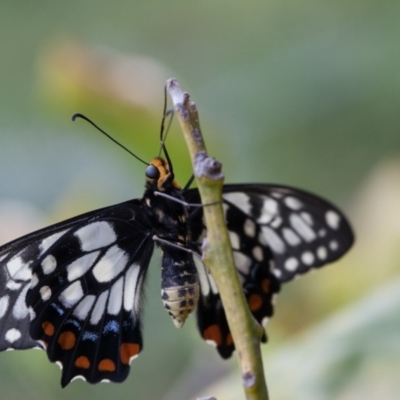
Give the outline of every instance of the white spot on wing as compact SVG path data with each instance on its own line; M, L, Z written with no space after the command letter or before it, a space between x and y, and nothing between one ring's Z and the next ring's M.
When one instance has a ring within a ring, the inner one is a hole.
M98 324L104 314L106 305L107 297L108 299L109 292L110 291L106 290L99 296L91 315L90 322L90 323L94 325Z
M310 213L303 211L305 212L301 212L300 215L307 224L311 226L312 224L313 226L313 219Z
M263 202L263 206L261 210L261 214L259 218L258 217L257 222L261 224L265 224L269 222L277 215L278 211L278 202L274 199L267 197L263 196L262 198Z
M266 246L268 245L268 243L266 238L263 233L264 232L260 232L258 236L258 241L261 245Z
M110 295L108 303L107 311L109 314L116 315L120 312L122 306L123 290L123 277L121 277L114 283L110 291Z
M289 217L290 222L293 228L305 241L310 242L316 239L316 235L315 233L307 224L298 214L292 213Z
M232 248L238 250L240 247L240 241L239 236L236 232L230 231L229 230L229 235Z
M15 257L7 263L7 269L10 276L13 280L21 280L26 281L31 279L32 273L29 267L29 264L23 262L23 261L21 257Z
M55 257L49 254L49 255L46 256L41 263L42 269L44 274L49 274L55 270L57 265L57 263Z
M48 286L42 286L39 291L42 299L44 301L46 301L50 299L52 293L50 287Z
M36 274L32 274L31 282L30 284L30 288L33 288L38 284L39 280Z
M68 308L70 308L78 302L84 295L83 291L82 286L79 280L71 284L63 291L59 297L59 299L64 306Z
M282 218L281 218L277 216L278 217L276 217L270 222L270 226L276 229L277 228L281 225L283 221Z
M233 255L236 267L244 274L247 275L249 272L250 267L252 263L251 258L241 252L237 251L233 251Z
M331 210L327 212L325 216L326 221L329 227L333 229L337 229L339 228L340 220L340 215L336 212L332 210Z
M133 264L128 270L125 275L124 290L124 298L123 303L125 311L130 311L133 309L135 300L137 285L138 277L140 270L140 266L137 264Z
M79 380L86 381L86 378L82 375L77 375L73 377L70 382L72 382L76 380ZM60 368L62 369L62 365Z
M286 259L284 266L287 271L293 272L298 268L299 264L298 260L294 257L293 257Z
M21 338L21 333L18 329L14 328L12 328L8 330L5 335L5 338L8 342L13 343L19 339Z
M113 228L111 224L103 221L99 222L94 222L88 225L81 228L73 234L80 240L80 242L82 251L90 251L109 246L114 243L117 239L116 235Z
M301 257L302 262L307 265L312 265L312 264L314 261L314 256L311 252L307 251L309 252L304 252Z
M268 244L271 248L273 252L280 254L284 252L286 247L284 242L283 241L280 237L274 230L267 226L262 226L261 229L265 237Z
M299 237L292 229L288 228L283 228L283 231L282 229L283 236L287 243L292 246L295 246L301 243L301 239Z
M218 294L219 292L218 288L213 277L211 273L208 273L208 279L210 284L211 290L214 294Z
M285 202L286 206L293 210L298 210L303 207L303 203L298 199L294 197L290 196L289 196L284 199L284 204Z
M252 253L255 259L260 262L263 261L263 251L261 247L260 246L256 246L252 249Z
M282 276L282 272L278 269L276 269L272 268L272 273L278 278L280 278Z
M36 318L36 314L32 307L29 307L28 310L30 318L31 322L32 321Z
M9 303L9 296L7 295L0 297L0 318L2 318L6 313L8 309Z
M40 255L42 255L66 232L68 231L66 230L65 230L58 233L52 235L44 239L41 243L39 247L40 251Z
M70 264L67 268L67 276L69 281L73 281L83 276L92 265L99 253L100 252L92 252L81 257Z
M73 315L77 317L78 319L83 320L87 317L90 311L91 310L96 298L94 295L86 295L82 300L75 308L73 312Z
M201 291L203 295L203 296L207 296L209 293L211 288L210 287L207 275L206 268L199 258L195 256L193 258L194 263L196 267L199 279Z
M326 259L328 255L327 250L324 246L320 246L317 250L317 255L320 260L324 260Z
M255 237L256 233L256 226L254 222L249 218L247 218L244 224L244 231L247 236L251 237Z
M261 322L262 327L265 329L267 324L269 320L269 317L264 317Z
M23 283L15 282L14 280L10 280L6 283L6 287L10 290L19 290L21 288L22 284Z
M339 246L337 241L336 240L332 240L329 244L329 248L334 251L338 249Z
M109 282L121 273L126 266L128 262L128 255L121 249L117 246L112 246L105 254L97 263L93 269L92 272L97 281L102 282Z
M17 319L21 319L25 318L28 314L28 309L26 305L26 296L27 292L30 287L27 283L21 291L14 305L12 313L15 318Z
M247 194L239 192L234 192L232 193L226 193L223 195L224 199L228 200L229 201L245 213L245 214L250 215L251 213L251 205L249 201L249 197Z

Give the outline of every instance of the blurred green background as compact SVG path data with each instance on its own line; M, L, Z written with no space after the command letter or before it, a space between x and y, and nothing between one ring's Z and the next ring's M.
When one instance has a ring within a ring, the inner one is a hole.
M163 102L163 86L167 78L175 77L197 103L209 152L223 163L227 182L273 182L301 187L329 198L347 212L355 227L358 243L349 255L334 265L286 285L279 297L275 315L268 327L269 343L263 347L265 367L271 399L398 399L400 395L400 142L400 1L308 1L203 2L75 1L63 2L45 1L27 2L2 0L0 12L0 243L51 223L86 211L143 195L144 167L82 121L72 123L69 116L78 111L86 114L142 158L149 159L158 153L158 138ZM44 352L10 352L0 354L1 399L102 399L117 398L175 400L214 395L219 399L243 399L236 360L221 361L214 350L201 341L192 317L179 332L174 328L160 301L159 253L155 255L147 285L144 324L145 349L133 363L129 378L122 385L106 384L91 386L78 380L63 390L59 387L60 371L48 362ZM176 123L170 132L167 143L179 182L185 183L191 173L186 148Z

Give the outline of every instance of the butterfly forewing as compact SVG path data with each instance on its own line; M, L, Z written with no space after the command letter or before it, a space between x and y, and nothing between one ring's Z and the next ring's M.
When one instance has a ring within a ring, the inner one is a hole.
M143 227L140 215L140 205L136 200L81 216L41 231L28 240L22 239L6 247L7 254L14 254L12 258L7 255L0 262L2 272L6 278L6 290L2 290L3 312L1 345L5 348L27 348L39 345L46 349L50 360L62 365L62 386L79 376L92 383L104 380L121 381L128 375L130 361L142 350L142 339L140 329L140 309L142 285L154 246L153 241Z
M245 257L249 257L249 250L257 260L262 261L265 256L260 249L268 249L272 257L271 270L281 282L289 281L297 275L304 273L313 268L320 267L341 257L351 246L354 240L351 228L344 215L332 204L316 196L301 190L277 185L263 185L225 185L223 197L227 226L232 238L234 253ZM235 248L234 244L241 246L245 239L250 239L255 246L251 249Z

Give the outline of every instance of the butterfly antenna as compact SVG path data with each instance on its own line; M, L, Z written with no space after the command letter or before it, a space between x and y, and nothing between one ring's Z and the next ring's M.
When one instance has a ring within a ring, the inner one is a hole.
M194 178L194 174L192 174L190 178L186 184L183 189L184 191L189 189L194 180L195 176Z
M165 142L167 136L171 126L174 114L174 110L172 109L168 110L166 109L167 105L167 95L166 88L165 86L164 95L164 100L163 117L161 122L160 133L160 140L161 144L159 154L160 157L162 151L163 153L164 151L165 157L169 165L171 174L173 175L173 168L171 160L166 149ZM167 127L167 129L165 129L165 123L166 117L170 116L171 114Z
M76 113L72 115L72 121L75 121L76 118L80 118L86 121L96 128L99 131L109 138L109 139L122 148L130 154L139 161L145 164L145 165L149 165L150 164L146 162L140 158L120 143L107 133L91 120L87 117L84 115L80 113Z
M173 120L174 114L174 110L172 109L168 109L164 114L161 127L160 133L160 137L161 145L160 152L165 149L165 142L171 126ZM168 124L166 129L164 131L165 125L165 118L169 116L170 116Z

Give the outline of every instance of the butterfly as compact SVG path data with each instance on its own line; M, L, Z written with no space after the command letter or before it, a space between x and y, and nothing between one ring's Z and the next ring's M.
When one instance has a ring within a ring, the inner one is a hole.
M183 189L176 182L170 158L163 146L165 157L155 157L147 166L145 172L145 189L143 197L86 213L26 235L0 247L0 350L40 348L46 351L50 361L58 364L62 369L61 386L65 386L77 377L92 383L107 381L122 382L128 377L131 362L142 350L141 316L143 289L150 260L155 247L161 248L161 299L175 325L181 327L190 313L196 310L198 327L202 338L215 346L221 357L229 358L235 348L216 284L201 260L201 242L206 233L199 191L186 185ZM302 190L274 184L230 184L223 188L223 208L237 270L251 313L264 328L262 341L266 342L265 323L273 313L273 299L284 283L314 268L318 268L339 258L350 248L354 240L351 227L342 212L329 202Z

